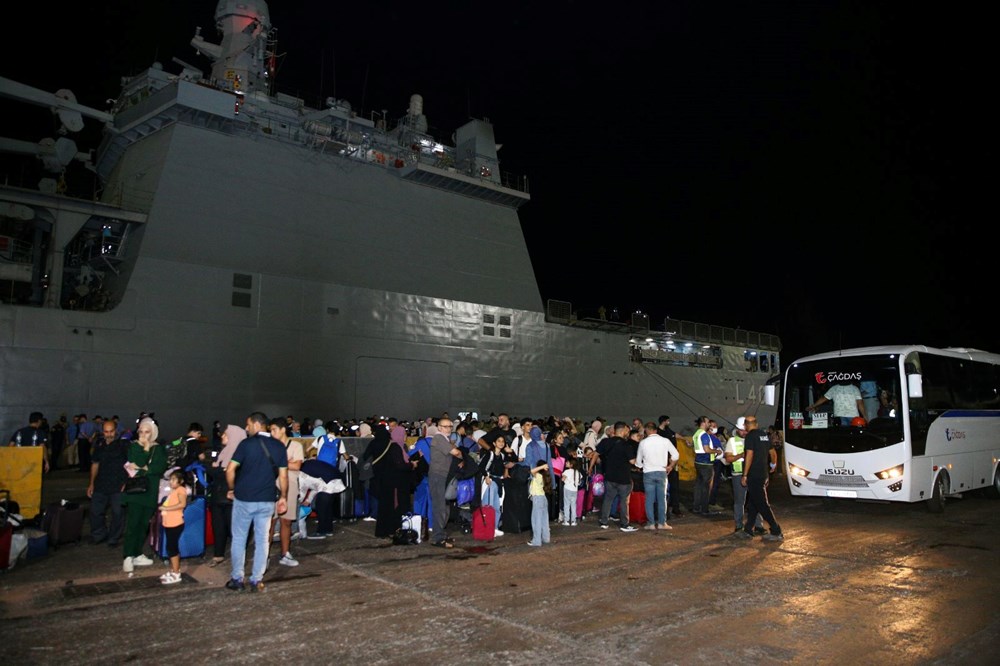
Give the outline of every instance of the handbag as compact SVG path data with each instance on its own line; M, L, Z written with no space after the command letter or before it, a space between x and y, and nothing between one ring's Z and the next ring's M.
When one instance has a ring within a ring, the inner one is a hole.
M389 444L386 448L375 460L363 460L359 466L358 476L359 480L363 482L371 480L374 476L374 465L382 459L388 452L393 443L391 440Z
M448 482L445 491L445 500L453 500L457 499L458 491L458 480L456 477L452 477Z
M149 487L148 482L148 476L143 475L139 476L137 475L126 479L122 487L122 492L125 494L143 494L147 492Z
M460 507L469 505L475 496L475 485L476 481L474 477L472 478L459 480L456 484L456 502Z

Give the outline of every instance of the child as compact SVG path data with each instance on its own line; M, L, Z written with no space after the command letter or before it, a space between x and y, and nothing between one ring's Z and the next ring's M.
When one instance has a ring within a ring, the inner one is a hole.
M544 460L538 460L535 467L530 468L531 480L529 484L529 495L532 505L531 521L533 536L527 545L537 547L550 542L549 529L549 515L548 502L545 488L551 484L548 472L549 467Z
M562 512L563 518L562 525L577 526L577 501L579 490L580 473L577 468L578 463L575 457L567 457L564 470L562 474Z
M181 582L179 547L179 540L184 527L183 513L187 502L187 492L184 474L181 470L174 470L169 477L170 490L168 495L160 506L161 520L165 531L166 545L166 552L169 558L171 570L159 578L164 585Z

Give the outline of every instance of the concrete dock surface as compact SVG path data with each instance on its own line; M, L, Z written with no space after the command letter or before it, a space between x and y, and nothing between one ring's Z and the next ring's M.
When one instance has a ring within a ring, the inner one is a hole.
M374 522L337 522L333 537L292 543L300 567L281 567L274 545L262 594L225 590L229 566L208 567L211 557L183 559L181 584L161 586L162 562L123 574L121 550L87 542L63 546L0 575L0 608L4 664L248 664L265 662L363 664L607 664L996 664L1000 618L1000 501L973 497L948 502L944 514L932 515L921 505L837 503L790 497L783 478L775 477L768 492L786 540L774 543L735 538L731 513L707 518L684 514L669 531L600 530L594 513L577 527L551 526L552 543L538 549L525 545L531 533L507 534L487 544L455 531L455 549L394 545L374 537ZM63 498L87 504L85 474L59 470L45 479L42 504ZM731 501L724 488L720 503Z

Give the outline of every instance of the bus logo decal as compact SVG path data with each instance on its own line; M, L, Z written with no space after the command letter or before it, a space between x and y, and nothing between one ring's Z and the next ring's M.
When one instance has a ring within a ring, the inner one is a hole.
M843 381L861 381L862 377L860 372L855 372L851 373L847 372L842 372L829 371L825 372L819 372L814 375L817 384L825 384L830 382Z
M946 428L945 431L945 436L947 441L952 441L958 439L965 439L966 433L962 431Z

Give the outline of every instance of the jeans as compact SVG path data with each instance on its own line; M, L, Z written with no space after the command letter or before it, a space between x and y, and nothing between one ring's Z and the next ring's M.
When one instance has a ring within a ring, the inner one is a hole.
M731 480L734 498L734 512L735 528L740 529L744 528L745 501L747 493L747 488L743 487L741 473L734 473ZM762 519L758 514L755 527L762 527Z
M121 541L125 525L125 509L121 503L121 492L109 493L95 491L91 498L90 510L91 538L95 543L106 540L111 544L116 544ZM110 528L106 524L105 514L110 509L111 513Z
M645 489L645 508L648 522L657 525L666 525L666 483L667 475L665 471L643 472L643 482ZM655 507L655 521L654 518L654 505Z
M530 498L532 505L531 521L532 531L532 536L531 545L539 546L550 541L548 501L546 495L532 495Z
M708 503L709 489L714 471L713 464L704 464L696 463L696 476L692 511L695 513L708 513Z
M483 492L481 502L483 506L491 506L495 509L496 523L495 528L499 529L501 514L500 493L499 495L500 485L500 481L491 477L489 485L484 478L483 483Z
M270 522L275 510L275 502L247 502L234 499L232 511L232 533L231 556L232 565L231 578L235 580L243 580L249 529L252 524L254 533L254 551L252 571L250 581L256 583L262 580L267 567L271 533Z
M632 491L632 485L631 481L625 484L612 482L605 480L605 489L599 522L602 526L608 524L612 506L616 497L619 499L618 511L620 526L624 528L629 525L628 498Z

